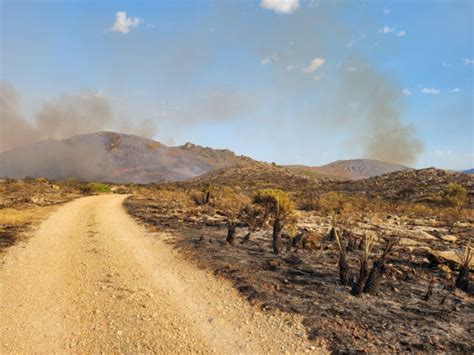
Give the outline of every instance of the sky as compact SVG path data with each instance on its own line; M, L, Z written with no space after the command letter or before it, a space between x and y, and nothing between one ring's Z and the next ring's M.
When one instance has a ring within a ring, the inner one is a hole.
M147 136L168 145L179 145L188 142L216 148L226 148L259 160L284 164L320 165L339 159L374 158L419 168L433 166L449 169L466 169L474 167L474 2L470 0L326 1L321 0L195 1L172 1L0 0L0 151L41 139L56 138L106 129Z

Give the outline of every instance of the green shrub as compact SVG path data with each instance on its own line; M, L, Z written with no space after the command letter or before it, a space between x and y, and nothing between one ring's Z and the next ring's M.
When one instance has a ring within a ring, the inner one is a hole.
M86 185L86 191L89 191L89 193L105 193L110 192L110 186L106 184L103 184L99 182L92 182Z

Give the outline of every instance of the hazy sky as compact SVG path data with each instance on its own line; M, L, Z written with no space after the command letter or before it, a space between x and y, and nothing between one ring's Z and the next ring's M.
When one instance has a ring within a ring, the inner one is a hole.
M148 135L170 146L187 142L227 149L265 161L318 165L339 159L366 157L400 162L416 167L436 166L441 168L464 169L474 167L474 114L473 110L474 54L474 1L430 1L424 0L374 1L273 0L253 1L85 1L0 0L0 79L7 90L0 91L3 108L0 127L12 137L20 126L11 122L24 118L31 126L22 141L55 137L88 130L111 129ZM56 131L52 116L79 121L65 129Z

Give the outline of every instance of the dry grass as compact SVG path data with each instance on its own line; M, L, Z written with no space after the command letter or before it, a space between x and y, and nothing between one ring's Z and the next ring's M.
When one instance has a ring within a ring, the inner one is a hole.
M52 206L48 206L46 207L36 207L19 210L11 208L1 209L0 212L0 225L14 225L16 226L26 224L39 222L48 216L52 211L56 207Z
M47 206L45 207L35 207L19 209L10 208L0 209L0 253L9 247L13 245L24 236L29 227L37 225L49 216L49 214L57 207L53 206Z

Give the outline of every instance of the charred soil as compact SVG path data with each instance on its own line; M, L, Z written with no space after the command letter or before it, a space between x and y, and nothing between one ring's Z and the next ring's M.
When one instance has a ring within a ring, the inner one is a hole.
M361 298L350 295L351 287L340 285L338 268L339 254L335 241L329 238L330 218L312 213L300 213L300 227L314 227L320 237L311 250L290 251L277 258L271 252L271 231L265 230L253 234L249 241L245 242L246 228L238 228L234 245L226 243L227 228L221 216L200 212L194 214L174 201L167 204L152 197L134 196L125 201L125 206L130 214L153 230L167 231L170 236L168 241L198 265L232 281L235 287L253 303L265 309L275 309L302 315L310 338L317 342L325 341L334 352L389 352L412 351L432 352L445 351L473 352L472 340L474 325L474 302L472 290L468 293L451 288L458 266L455 261L434 256L433 250L442 250L459 243L458 238L447 242L450 232L455 232L462 241L472 236L472 224L461 225L454 229L430 229L425 225L420 227L420 220L403 223L393 216L383 222L360 221L351 233L358 247L365 233L376 233L382 237L373 252L370 264L381 251L383 238L395 227L402 225L407 231L401 248L388 258L381 282L375 295L362 294ZM352 274L357 275L362 251L357 247L347 253L349 266Z

